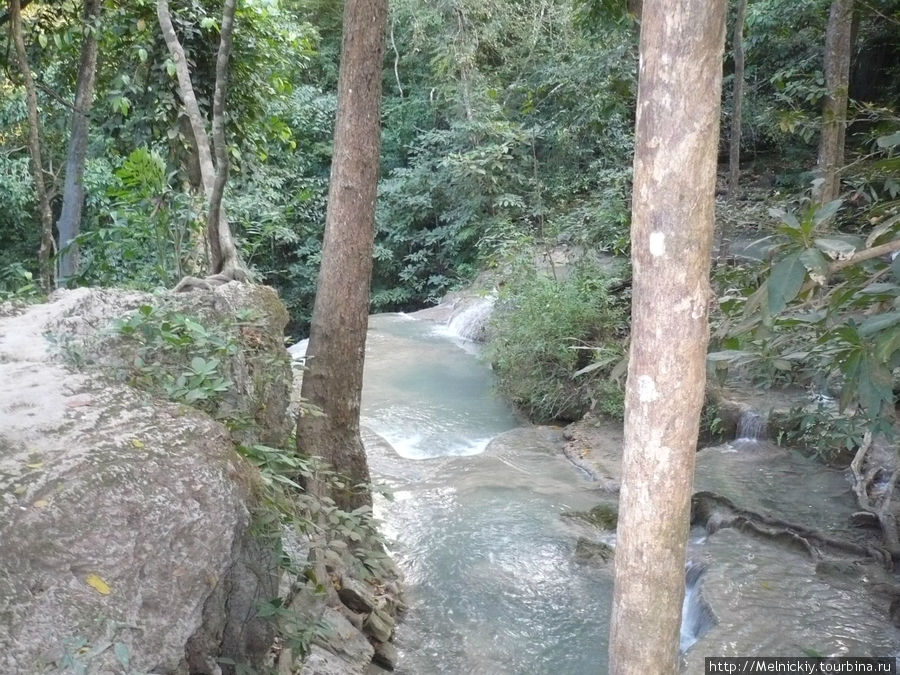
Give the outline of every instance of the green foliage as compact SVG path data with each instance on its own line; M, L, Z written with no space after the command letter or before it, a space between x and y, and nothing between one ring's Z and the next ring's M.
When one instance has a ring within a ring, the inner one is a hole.
M235 338L230 334L205 327L198 318L143 304L135 313L114 323L114 331L134 345L134 356L125 375L132 385L161 394L174 401L184 403L214 414L231 385L226 369L227 358L235 354L238 348Z
M788 414L783 426L785 430L780 433L777 442L781 444L808 449L817 457L829 464L848 464L853 454L862 443L870 424L865 417L840 414L833 404L829 405L819 403L814 407L794 407Z
M171 188L170 181L175 177L173 172L167 173L165 162L159 153L139 147L131 153L112 175L100 176L106 183L104 195L91 204L94 219L77 238L82 258L77 284L126 287L146 290L171 286L183 276L193 254L193 245L203 228L192 195ZM99 173L94 169L85 177L88 184L97 179Z
M305 561L293 561L284 549L285 531L299 538L311 537L320 547L318 556L340 557L355 575L384 579L393 573L393 565L385 551L385 543L370 507L366 506L347 512L337 507L332 500L306 491L303 486L313 480L329 488L342 489L347 480L318 458L299 455L294 448L288 449L255 444L238 446L238 451L259 470L263 485L260 496L262 505L254 515L254 533L269 542L287 574L306 580L307 586L317 593L325 593L327 585L332 583L330 578L318 579L314 568L307 566ZM297 657L307 654L312 641L327 629L323 623L314 623L290 609L293 588L288 596L265 599L258 603L258 616L271 620L285 645L291 648Z
M625 351L627 294L610 290L622 282L604 276L600 270L584 264L568 279L559 281L539 275L526 265L506 282L492 324L487 354L497 375L499 390L524 410L531 418L539 421L576 419L589 409L620 418L624 412L621 386L610 376L621 367Z
M37 301L41 296L41 291L34 278L33 273L22 264L17 262L13 262L0 269L0 303L8 300Z
M900 366L900 270L895 262L875 257L850 266L841 263L865 248L900 239L900 217L883 217L897 210L897 203L874 201L853 214L842 214L847 228L859 228L863 218L876 225L859 234L836 230L833 224L841 215L841 199L822 206L811 205L797 213L781 210L771 212L781 220L772 239L772 260L755 289L752 275L744 280L750 284L727 291L719 301L726 318L715 335L718 343L708 359L720 372L730 366L750 367L756 381L769 386L776 384L837 382L840 390L840 410L853 419L854 429L866 424L874 433L893 434L895 397ZM823 418L824 429L851 423ZM871 218L872 210L881 215Z

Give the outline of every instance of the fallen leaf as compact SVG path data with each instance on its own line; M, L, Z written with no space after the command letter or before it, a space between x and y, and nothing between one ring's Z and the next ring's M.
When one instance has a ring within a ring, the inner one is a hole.
M40 469L44 466L42 461L26 464L26 467L32 469Z
M45 508L49 504L48 500L44 499L40 499L33 502L32 506L36 508Z
M95 574L89 574L86 578L86 583L103 595L109 595L111 591L110 587L102 578Z
M138 439L132 439L131 444L136 448L142 448L144 447L144 443Z

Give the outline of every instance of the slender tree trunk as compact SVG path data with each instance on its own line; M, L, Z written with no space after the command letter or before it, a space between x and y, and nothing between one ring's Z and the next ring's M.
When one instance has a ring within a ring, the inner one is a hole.
M101 0L85 0L83 12L84 33L77 79L75 100L72 118L72 128L66 165L62 208L57 224L59 242L58 273L58 283L63 286L67 279L78 272L78 256L76 238L80 231L82 210L84 199L83 176L87 150L89 126L88 118L93 102L98 46L96 32L102 4Z
M44 293L49 293L53 287L53 271L51 262L54 246L52 223L52 214L45 182L41 153L39 117L35 83L27 58L22 29L20 0L9 0L9 17L12 40L14 44L18 66L23 78L26 94L26 105L28 124L28 146L32 164L36 196L41 226L41 241L38 255L41 286Z
M243 280L247 276L238 257L222 200L228 172L227 153L224 132L224 109L227 80L227 66L230 56L236 0L225 0L216 68L216 78L213 109L213 131L216 142L216 157L219 165L213 164L213 152L205 122L197 101L184 51L175 31L167 0L157 0L157 15L162 34L175 67L179 90L194 138L203 189L208 202L206 237L210 252L209 265L210 273Z
M206 234L211 253L211 273L224 274L234 277L236 269L240 267L235 246L228 223L223 221L222 201L229 170L228 150L225 135L225 101L227 88L228 66L232 45L232 38L236 0L225 0L223 16L220 32L220 43L217 57L212 126L216 164L216 174L212 191L209 197L210 204L206 225Z
M199 162L201 177L204 193L207 199L212 195L216 172L213 162L211 146L204 119L194 92L190 72L184 50L176 34L169 9L168 0L157 0L157 15L162 34L175 68L179 91L194 139Z
M708 341L709 270L712 239L726 0L686 0L675 4L660 0L645 0L642 17L640 73L636 125L632 227L633 292L631 345L626 396L625 445L615 564L615 584L610 637L610 672L614 675L678 673L678 650L685 575L685 557L699 416L704 394L706 349Z
M826 87L817 168L822 183L817 189L817 200L823 204L838 198L840 191L840 179L838 173L843 165L851 54L853 14L853 0L833 0L826 32L825 57L825 79Z
M744 76L745 68L743 46L743 29L747 4L747 0L738 0L737 10L733 32L732 45L734 57L733 114L730 135L729 164L729 201L733 202L739 195L740 161L740 153Z
M351 486L369 482L369 472L359 429L359 418L374 239L374 221L380 146L380 103L387 0L345 0L334 149L322 257L308 349L308 369L303 378L302 396L325 412L324 416L301 416L298 421L297 442L299 451L324 458L338 471L349 477ZM332 495L346 509L372 502L368 491L355 489Z

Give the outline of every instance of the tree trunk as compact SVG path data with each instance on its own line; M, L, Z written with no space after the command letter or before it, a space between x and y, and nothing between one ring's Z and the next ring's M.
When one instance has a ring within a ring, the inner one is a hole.
M838 198L840 191L840 181L838 173L843 165L852 40L853 0L833 0L826 33L825 56L825 73L826 95L824 101L822 125L818 157L817 169L821 182L816 191L817 202L824 204Z
M96 31L101 9L101 0L86 0L83 11L83 41L77 79L75 100L72 118L72 128L66 165L62 208L57 224L59 247L57 284L62 285L78 271L78 256L76 240L80 230L84 193L82 182L88 143L88 118L93 102L98 46Z
M738 0L737 10L733 32L732 46L734 57L733 114L730 135L729 167L730 173L728 198L730 202L735 201L739 194L740 160L740 152L744 75L745 68L743 46L743 27L745 19L747 0Z
M347 0L345 5L334 148L322 256L308 348L308 369L303 378L302 396L324 412L324 416L301 416L298 421L297 442L299 451L325 458L337 471L349 477L351 487L369 481L368 467L359 429L359 418L374 239L374 221L380 146L380 105L384 40L387 11L387 0ZM368 490L353 489L332 495L345 509L372 502Z
M615 566L615 581L610 640L610 672L615 675L652 673L671 675L678 671L678 650L685 575L685 556L699 415L704 396L706 351L708 339L709 270L714 218L714 199L725 26L726 0L688 0L673 5L662 0L645 0L642 17L640 73L636 125L632 227L633 291L631 344L626 395L625 443Z
M231 49L231 39L236 0L226 0L220 32L220 44L217 59L214 107L219 106L218 122L221 139L217 139L216 157L221 161L221 154L225 154L225 163L218 167L213 163L213 153L205 122L195 95L185 54L174 28L167 0L157 0L157 15L162 34L175 67L179 90L194 138L203 189L209 205L206 228L210 254L209 265L210 274L222 274L230 278L244 279L246 275L238 258L222 201L222 195L227 177L227 149L224 139L224 105L227 75L227 65ZM214 128L217 123L214 109ZM221 181L217 194L217 181Z
M10 0L9 9L9 19L12 39L14 43L17 63L22 76L26 92L26 107L28 123L28 147L32 163L34 184L41 225L41 241L38 255L41 286L44 293L49 293L53 287L53 272L51 261L54 245L52 225L52 213L46 188L41 154L39 116L35 83L29 65L22 32L20 0Z
M162 34L175 68L179 91L191 128L198 157L204 194L208 200L212 193L216 174L212 156L211 146L204 120L195 95L185 54L174 28L167 0L157 0L157 15Z
M232 277L240 267L235 246L228 223L224 219L222 204L224 189L227 181L229 165L224 116L228 73L228 65L232 44L232 38L236 0L226 0L224 5L216 67L212 126L216 164L216 174L212 190L209 196L209 210L206 225L206 234L210 249L211 267L210 271L214 274L225 274Z

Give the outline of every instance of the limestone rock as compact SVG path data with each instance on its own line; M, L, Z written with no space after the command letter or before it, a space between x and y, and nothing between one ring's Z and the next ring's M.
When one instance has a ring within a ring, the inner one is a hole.
M395 622L392 617L379 609L375 609L367 618L364 624L364 630L375 639L381 642L389 642L392 636Z
M600 565L605 565L614 559L615 551L612 547L604 543L591 540L580 536L577 541L574 556L575 562L582 563Z
M323 612L322 620L327 627L326 631L314 640L314 644L338 656L356 669L347 672L363 672L371 661L374 653L374 649L365 636L352 625L338 610L329 607Z
M354 675L365 672L365 670L360 670L357 666L326 650L316 645L313 645L298 675Z
M391 643L376 643L375 648L375 653L373 657L373 663L387 670L392 671L395 669L398 659L398 653L396 647Z
M365 583L357 580L345 574L341 579L341 587L338 591L338 595L345 606L357 612L366 613L370 612L374 609L376 605L372 589Z
M55 361L44 333L53 332L89 361L103 359L107 352L90 348L110 344L110 334L103 332L109 320L158 297L132 293L83 289L56 294L54 302L0 318L0 673L43 672L61 661L67 641L84 640L89 648L111 641L123 643L129 650L132 670L140 672L211 674L217 670L216 659L223 656L251 665L260 664L271 643L270 626L255 617L258 599L275 596L278 571L270 554L250 532L250 510L255 507L257 471L236 454L228 430L208 416L185 405L170 404L91 371L75 372ZM204 300L211 307L222 305L222 313L232 313L235 289L221 288ZM117 660L109 648L86 663L90 672L113 672ZM276 388L255 391L259 403L276 393ZM264 421L271 411L257 411ZM256 371L247 366L248 382ZM253 358L263 358L262 345ZM242 370L238 357L233 371Z

